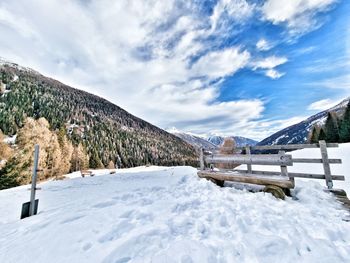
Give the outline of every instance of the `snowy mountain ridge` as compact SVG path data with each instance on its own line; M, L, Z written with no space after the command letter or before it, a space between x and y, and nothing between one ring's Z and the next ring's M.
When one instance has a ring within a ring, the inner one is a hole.
M201 148L209 150L212 150L217 148L217 145L216 145L197 135L191 134L193 133L182 132L176 129L167 129L167 132L171 133L184 141L190 144L198 149Z
M214 135L210 136L206 138L202 136L198 135L188 132L184 132L179 130L174 127L166 129L166 131L175 135L197 148L211 149L215 149L219 147L223 142L225 138L224 136ZM229 136L234 139L238 147L242 147L248 144L252 146L256 144L258 142L257 141L247 138L239 136Z
M229 136L235 140L237 147L243 147L247 145L253 146L257 144L259 142L255 141L255 140L240 136ZM226 137L215 135L211 136L210 136L206 139L210 142L218 146L220 146L223 142L225 138Z

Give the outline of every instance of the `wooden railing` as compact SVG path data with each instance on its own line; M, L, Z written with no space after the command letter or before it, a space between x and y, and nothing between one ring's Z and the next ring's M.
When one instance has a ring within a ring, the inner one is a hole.
M205 155L201 150L200 164L202 172L206 169L206 164L226 163L239 165L242 164L247 164L247 170L235 169L233 171L246 176L255 176L259 175L274 176L282 175L283 176L287 176L293 180L297 177L299 178L320 179L325 179L328 188L332 190L333 184L333 180L345 180L344 175L332 175L331 173L330 164L340 164L342 163L341 159L329 159L328 156L327 147L338 147L338 143L327 143L324 141L319 141L319 143L311 144L278 145L254 146L249 146L238 148L240 150L245 150L245 154L234 154L230 155L216 154ZM302 173L288 172L286 167L294 164L295 163L318 163L323 165L324 174ZM290 150L303 149L306 148L320 148L321 158L292 158L293 155L285 154L284 150ZM278 165L282 168L280 172L270 171L259 171L253 170L252 165ZM279 154L251 154L251 152L258 150L279 150ZM206 172L201 173L208 175Z

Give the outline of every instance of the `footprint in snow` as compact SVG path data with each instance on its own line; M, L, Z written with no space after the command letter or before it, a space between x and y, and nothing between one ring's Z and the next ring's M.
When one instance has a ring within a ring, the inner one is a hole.
M68 223L73 222L80 219L81 218L86 217L83 215L77 215L75 216L69 217L63 220L63 222L62 220L60 224L64 224Z
M85 251L89 250L92 246L92 244L91 243L88 243L84 244L85 245L81 248Z
M115 205L116 203L116 202L112 200L110 201L109 201L98 203L92 206L95 208L103 208Z
M117 225L113 230L108 232L100 237L98 240L100 243L104 243L106 242L115 240L119 238L124 234L129 232L130 230L134 228L134 224L132 224L125 220Z

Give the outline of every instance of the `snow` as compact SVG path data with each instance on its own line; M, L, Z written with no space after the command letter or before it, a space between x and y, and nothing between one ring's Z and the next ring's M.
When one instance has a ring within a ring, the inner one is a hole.
M347 262L350 257L350 223L342 220L348 214L332 195L325 193L319 183L311 181L298 183L294 192L295 197L282 201L262 192L254 193L229 187L221 188L206 180L198 178L196 169L189 167L140 167L131 169L118 169L114 175L102 170L94 172L99 176L71 179L41 183L37 196L40 200L38 215L19 221L19 216L22 203L28 201L30 193L27 186L0 191L0 262L101 262L106 263L113 262L280 262L281 258L285 262Z

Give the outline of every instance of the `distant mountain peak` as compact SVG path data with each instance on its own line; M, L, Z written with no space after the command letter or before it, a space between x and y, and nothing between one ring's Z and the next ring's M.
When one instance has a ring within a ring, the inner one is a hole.
M227 136L211 135L213 136L209 136L207 140L218 146L220 146L223 142L225 138L226 137L230 137L234 139L237 147L242 147L246 145L250 145L253 146L257 144L258 142L252 139L240 136Z

